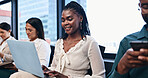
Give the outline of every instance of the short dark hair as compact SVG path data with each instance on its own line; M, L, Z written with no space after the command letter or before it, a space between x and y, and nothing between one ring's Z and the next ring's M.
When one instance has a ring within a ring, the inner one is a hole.
M11 28L9 24L5 22L1 22L3 23L0 23L0 28L7 31L11 30ZM10 35L14 37L14 35L11 31Z
M82 29L80 30L82 38L84 37L82 36L90 35L90 31L88 26L88 22L85 11L84 10L82 6L76 2L74 1L72 1L66 5L63 10L72 10L76 12L83 17L82 24ZM64 39L67 38L68 34L65 33L63 37Z
M33 17L29 19L25 22L28 23L32 26L37 30L37 34L38 38L45 40L44 35L43 25L41 20L39 18Z

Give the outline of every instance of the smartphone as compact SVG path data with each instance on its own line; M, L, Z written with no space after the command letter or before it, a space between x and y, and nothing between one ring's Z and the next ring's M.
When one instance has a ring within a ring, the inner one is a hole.
M148 41L131 41L130 44L134 51L140 51L141 48L146 49L148 49Z

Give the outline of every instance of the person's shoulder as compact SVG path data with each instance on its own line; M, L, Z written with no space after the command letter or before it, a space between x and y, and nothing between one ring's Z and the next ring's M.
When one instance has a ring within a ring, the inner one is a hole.
M49 44L46 40L40 39L39 38L35 41L37 41L37 43L49 45Z
M60 42L64 39L60 38L56 41L59 42Z
M63 42L63 39L61 38L57 40L56 44L61 44L59 43Z
M137 39L138 35L139 35L139 31L137 32L135 32L128 35L123 38L123 40L133 40Z
M86 35L86 38L85 36L84 40L91 41L95 41L95 40L92 36Z
M96 39L91 36L87 35L85 35L87 36L83 38L83 40L86 44L90 44L97 43L97 44L99 43L95 40Z
M137 38L138 34L141 32L139 31L137 32L135 32L130 34L126 36L127 38L130 37Z
M125 44L123 45L128 44L129 44L129 42L137 39L139 32L140 31L136 32L130 34L126 36L121 40L121 44Z
M10 36L9 40L16 40L14 37Z

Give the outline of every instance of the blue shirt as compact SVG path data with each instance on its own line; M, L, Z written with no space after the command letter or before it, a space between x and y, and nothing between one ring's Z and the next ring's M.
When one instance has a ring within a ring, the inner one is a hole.
M115 61L112 68L111 72L106 76L109 78L148 78L148 66L138 67L140 68L135 68L131 69L128 73L121 75L116 71L116 68L120 60L125 53L130 47L131 49L130 43L128 42L133 41L148 41L148 31L146 29L148 26L148 25L144 25L141 31L136 32L126 36L127 37L124 37L122 41L121 40L117 55L116 56Z

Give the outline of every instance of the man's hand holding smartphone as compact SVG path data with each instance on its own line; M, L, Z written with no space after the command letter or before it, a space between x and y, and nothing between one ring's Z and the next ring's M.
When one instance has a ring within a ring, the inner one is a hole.
M140 56L139 54L138 59L144 61L146 65L147 63L148 65L148 41L131 41L130 43L132 48L133 48L134 51L139 51L140 52Z
M140 56L138 56L138 59L144 61L147 65L148 63L148 49L140 49Z

